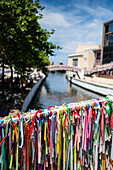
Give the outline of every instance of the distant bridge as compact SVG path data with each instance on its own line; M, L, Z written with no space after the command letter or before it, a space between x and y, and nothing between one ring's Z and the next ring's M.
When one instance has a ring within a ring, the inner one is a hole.
M62 65L51 65L46 67L49 69L47 70L52 71L70 71L77 72L82 70L74 66Z
M107 71L113 71L113 62L111 62L111 63L98 66L97 66L94 68L90 70L85 70L85 73L84 71L85 75L91 75L104 72Z
M90 69L84 69L84 75L90 75L90 76L94 74L101 73L107 71L113 71L113 62L111 62L111 63L98 66L94 67L96 68ZM74 66L62 65L51 65L46 67L49 69L47 70L52 71L69 71L76 72L78 75L78 72L81 72L83 70Z

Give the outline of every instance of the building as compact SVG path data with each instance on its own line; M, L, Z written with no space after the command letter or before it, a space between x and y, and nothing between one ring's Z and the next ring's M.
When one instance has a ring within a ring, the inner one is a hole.
M79 45L81 44L77 45L77 46L75 54L70 54L68 60L68 65L71 66L75 66L82 69L91 69L95 66L100 63L101 59L101 45L95 44L97 45Z
M113 61L113 20L112 20L110 21L109 21L103 24L103 33L102 44L102 48L101 52L102 50L101 55L101 64L111 63L109 62Z

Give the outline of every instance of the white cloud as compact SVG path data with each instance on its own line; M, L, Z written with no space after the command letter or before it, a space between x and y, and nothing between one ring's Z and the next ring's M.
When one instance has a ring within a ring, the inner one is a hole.
M92 8L88 6L82 5L74 5L76 9L77 8L80 9L88 13L89 13L92 17L97 18L101 19L99 18L103 19L107 19L110 18L108 19L112 18L113 14L113 12L108 9L104 8L100 6L99 6L96 8Z
M79 44L100 44L102 40L102 33L103 23L109 20L110 20L113 15L113 12L105 8L100 7L100 6L94 9L88 6L83 5L85 6L79 5L81 6L74 5L71 11L71 8L70 10L65 7L57 8L50 6L46 9L43 11L44 17L41 22L41 25L45 28L49 29L49 30L53 28L55 29L55 33L50 39L50 40L58 45L62 46L63 48L60 52L64 54L64 55L68 55L70 53L74 53L76 49L76 45Z
M44 13L44 17L41 22L43 24L47 26L47 27L51 26L52 27L60 27L65 28L70 26L70 23L67 21L66 20L62 14L49 11L45 10Z

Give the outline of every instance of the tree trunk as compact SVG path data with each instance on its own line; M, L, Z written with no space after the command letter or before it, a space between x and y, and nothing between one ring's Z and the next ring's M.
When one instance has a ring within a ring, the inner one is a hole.
M3 61L2 66L2 96L4 96L4 56L3 54L3 58L2 63Z
M13 70L11 65L10 64L11 76L11 90L13 86Z
M12 66L10 66L11 72L11 78L13 81L13 71Z
M23 75L21 75L21 79L22 91L23 89Z

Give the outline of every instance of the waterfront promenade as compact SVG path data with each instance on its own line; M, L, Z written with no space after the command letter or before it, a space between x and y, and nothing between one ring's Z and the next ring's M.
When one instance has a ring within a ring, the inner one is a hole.
M85 77L83 78L85 79L80 79L72 77L68 75L67 76L68 80L72 83L80 87L92 92L99 94L103 96L112 95L113 93L113 85L111 84L112 83L108 84L110 81L109 78L107 83L107 79L104 81L106 81L105 83L101 83L101 80L100 83L98 79L98 82L94 81L94 80L93 78ZM111 81L112 82L112 79Z

